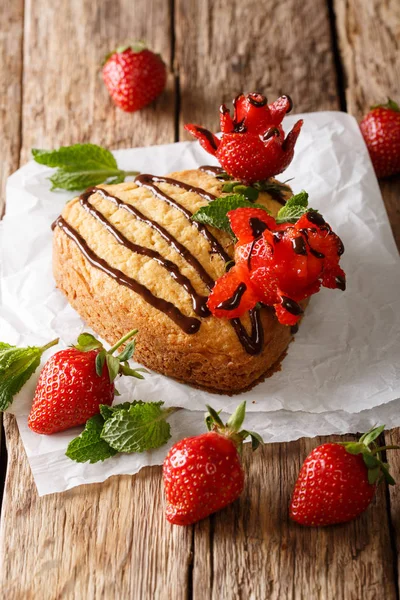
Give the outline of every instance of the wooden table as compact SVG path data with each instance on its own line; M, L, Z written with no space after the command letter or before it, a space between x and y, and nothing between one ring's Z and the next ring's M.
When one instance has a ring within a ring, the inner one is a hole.
M388 94L400 100L400 2L394 0L121 0L3 1L1 10L0 61L0 120L1 142L0 180L3 192L7 176L30 158L31 147L51 148L75 142L89 141L113 148L173 142L186 137L182 124L196 121L216 130L220 101L229 101L240 91L263 91L272 99L285 92L293 96L295 111L346 110L359 118L372 102L384 101ZM2 440L0 473L7 471L1 515L0 596L9 600L32 599L216 599L295 599L394 600L399 597L398 550L400 527L400 487L381 488L368 512L351 524L324 529L304 529L288 521L288 500L303 457L321 440L303 439L292 443L268 445L252 457L246 451L244 459L249 472L245 493L235 505L191 528L170 527L163 518L160 468L145 469L135 476L115 477L103 484L79 487L60 495L38 497L13 417L5 417L4 426L8 457ZM112 106L99 74L102 57L122 41L139 38L147 40L150 46L160 52L169 66L168 89L154 105L135 114L126 114ZM393 178L380 185L396 239L400 243L400 179ZM394 476L400 480L400 460L392 454L389 459ZM388 443L400 443L399 429L384 435Z

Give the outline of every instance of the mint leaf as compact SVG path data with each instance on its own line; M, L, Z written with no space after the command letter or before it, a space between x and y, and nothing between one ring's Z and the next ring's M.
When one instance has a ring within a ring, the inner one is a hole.
M97 414L87 421L83 432L77 437L72 440L69 444L66 451L66 456L75 461L81 463L89 461L91 464L104 460L117 454L117 450L113 449L106 441L101 438L101 434L104 424L104 419L101 414Z
M104 420L111 418L116 411L124 410L128 410L132 406L139 404L143 404L145 403L139 400L131 402L126 402L114 405L115 406L104 405L100 405L100 414L103 416Z
M115 158L110 151L95 144L87 143L61 147L56 150L49 150L31 149L34 160L40 164L59 169L50 177L52 189L81 190L108 181L108 183L120 183L129 175L136 175L138 172L127 172L119 169Z
M0 342L0 411L4 411L11 405L13 398L21 389L36 370L40 363L41 356L45 350L58 343L58 339L42 347L31 347L21 348Z
M203 224L211 226L229 233L233 238L235 237L231 229L227 214L229 211L244 207L260 208L268 212L265 206L254 203L248 200L243 195L236 194L218 198L201 208L197 212L192 215L192 219Z
M159 447L166 443L170 438L170 425L165 420L172 411L172 409L166 410L162 408L164 402L151 402L149 403L138 403L132 406L127 410L120 410L115 412L105 423L101 436L111 447L120 452L142 452Z
M308 193L303 190L298 194L291 197L286 203L279 211L276 220L277 223L282 223L287 222L294 223L307 211L308 207Z

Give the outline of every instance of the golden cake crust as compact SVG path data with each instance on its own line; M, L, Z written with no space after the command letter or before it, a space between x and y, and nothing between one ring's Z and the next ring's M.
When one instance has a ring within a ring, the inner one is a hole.
M62 217L85 241L90 250L112 267L134 279L151 291L153 295L173 303L184 315L202 321L198 333L188 334L168 316L150 304L130 288L122 285L103 271L90 263L73 239L61 227L55 226L53 246L53 271L57 286L66 296L73 307L98 335L112 344L133 328L139 329L134 359L153 370L204 389L225 393L236 393L249 388L273 368L284 354L291 339L290 329L279 324L272 310L265 308L261 309L261 321L264 332L263 350L257 355L247 354L229 320L212 317L199 317L194 310L191 296L158 261L127 248L75 198L66 205ZM152 191L133 182L101 187L127 204L135 207L146 217L158 223L195 256L211 277L215 280L225 272L225 262L218 254L210 252L210 243L180 211L155 196ZM131 242L156 251L165 259L173 262L190 282L197 293L206 297L209 290L197 271L153 228L98 193L93 193L88 200L88 205L106 218L109 224ZM218 196L222 195L222 182L198 169L173 173L168 176ZM208 203L194 191L188 191L166 183L157 183L158 188L192 213ZM233 246L228 235L212 228L208 228L229 256L233 255ZM261 193L257 202L265 204L275 215L281 205L265 193ZM247 316L241 320L248 331L251 327Z

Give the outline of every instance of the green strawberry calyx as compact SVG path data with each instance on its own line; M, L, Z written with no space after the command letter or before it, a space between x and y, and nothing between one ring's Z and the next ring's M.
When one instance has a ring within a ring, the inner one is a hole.
M210 406L206 405L208 412L205 416L206 425L209 431L214 431L229 438L235 445L240 455L242 451L243 442L247 437L251 438L252 451L256 450L260 445L264 443L262 438L258 433L245 430L240 430L244 421L246 408L246 403L244 400L236 409L228 420L226 424L224 424L217 411Z
M82 352L88 352L94 350L99 350L95 361L96 372L99 377L102 374L105 363L112 383L118 375L131 376L140 379L144 378L141 372L148 373L144 368L132 369L129 365L128 361L133 356L135 348L136 340L132 340L127 344L122 352L114 357L114 352L139 332L135 329L129 332L125 335L107 351L101 342L90 333L84 332L79 335L77 342L73 347Z
M399 104L394 101L390 98L388 96L387 102L384 104L379 104L371 106L371 110L378 108L383 108L391 110L395 112L400 112L400 108Z
M102 64L104 65L113 55L122 53L129 49L135 54L137 54L147 49L147 44L142 40L137 41L131 41L121 45L116 48L108 53L105 57Z
M376 441L385 429L385 425L374 427L360 437L359 442L338 442L351 454L356 455L361 454L364 462L368 470L368 480L371 485L379 484L384 479L389 485L394 485L395 481L389 471L389 464L383 461L381 453L390 449L400 449L400 446L392 445L379 447Z

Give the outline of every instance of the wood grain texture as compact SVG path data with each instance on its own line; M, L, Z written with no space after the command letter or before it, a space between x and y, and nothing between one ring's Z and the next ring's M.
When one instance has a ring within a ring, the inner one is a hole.
M366 2L359 0L334 0L339 44L346 82L346 99L349 112L359 119L366 113L371 105L384 101L389 96L400 101L400 3L394 0L370 0ZM400 175L380 181L381 191L397 245L400 251ZM390 505L390 527L393 547L397 557L397 578L400 571L399 553L400 549L400 493L398 485L389 487L388 498ZM400 457L396 451L388 451L387 457L395 481L400 482ZM385 442L389 445L400 445L400 428L385 433Z
M338 38L344 68L345 80L345 90L348 112L360 119L371 105L386 101L388 95L399 99L400 89L400 3L396 0L334 0Z
M1 10L1 29L4 33L0 38L0 122L1 140L0 181L0 219L3 213L5 202L5 185L7 177L18 167L21 138L20 126L21 118L22 49L23 29L23 0L16 0L15 2L5 3Z
M248 451L244 460L250 472L244 496L235 505L194 527L193 599L233 600L238 598L310 600L376 598L383 587L385 598L397 598L385 493L382 489L368 513L356 522L338 527L317 530L300 528L289 521L287 511L290 495L303 458L317 444L318 440L301 440L290 444L269 445L251 458ZM176 0L176 43L175 64L179 75L181 96L180 127L186 122L197 122L210 128L218 129L218 107L222 99L229 102L241 90L261 90L272 98L285 91L293 97L296 112L340 108L328 15L325 2L281 3L269 2L264 11L252 1L226 3L222 1L201 3Z
M160 468L148 469L137 476L113 478L104 484L74 489L69 493L38 498L14 419L8 415L5 422L9 459L1 525L0 550L3 567L0 571L0 595L10 600L45 598L91 598L135 599L158 598L179 600L187 597L188 575L192 538L190 530L171 528L163 518ZM99 74L98 67L107 51L126 39L145 38L154 49L162 53L166 61L170 62L171 42L169 3L162 0L118 1L110 0L95 4L89 1L76 0L54 4L44 1L26 2L24 53L23 160L28 160L31 146L51 148L78 141L92 141L109 147L146 145L174 141L175 113L172 75L168 89L155 104L134 115L124 113L112 105Z
M144 469L135 477L125 476L112 478L104 483L77 487L66 493L38 497L14 418L8 416L5 423L9 455L9 473L4 500L1 530L0 562L3 566L0 575L1 597L8 600L67 599L75 600L104 598L137 600L159 598L170 600L184 600L187 596L188 567L191 557L191 529L169 527L165 520L160 500L162 492L160 468Z
M374 502L361 518L351 523L329 528L303 528L291 522L288 517L288 507L292 490L303 459L313 447L326 440L317 438L285 444L270 444L252 456L248 447L244 455L244 461L248 474L245 491L240 500L224 511L197 525L195 529L193 580L193 599L232 600L247 598L277 600L285 599L308 600L326 600L331 598L347 600L360 598L374 600L380 596L395 600L396 596L393 569L393 558L390 545L384 488L380 489Z
M60 3L28 0L26 5L24 49L23 108L23 138L22 161L29 160L32 147L50 148L71 143L90 141L113 148L147 145L174 141L175 98L173 76L169 74L167 88L155 103L136 113L126 113L114 107L102 80L101 69L102 61L108 52L127 40L144 39L154 51L160 52L168 66L171 61L171 40L169 3L162 0L119 0L115 2L108 0L97 3L76 0Z
M233 98L240 92L258 91L264 93L272 100L284 93L290 94L294 101L294 112L335 109L339 108L336 77L331 49L332 45L327 6L324 0L309 0L302 2L273 0L263 3L253 0L205 0L201 2L194 0L176 0L175 7L176 48L175 53L175 67L179 77L181 101L180 120L180 136L190 139L183 129L184 123L195 122L213 130L219 130L219 105L224 102L231 104Z

